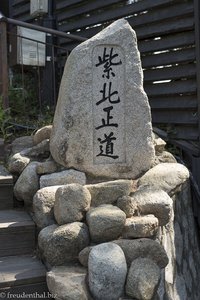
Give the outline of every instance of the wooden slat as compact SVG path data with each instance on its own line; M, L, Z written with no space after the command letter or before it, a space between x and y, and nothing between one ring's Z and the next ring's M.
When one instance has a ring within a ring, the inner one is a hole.
M197 96L195 95L188 95L190 96L184 95L186 96L175 96L169 97L171 96L150 97L149 100L150 105L153 110L173 110L178 110L193 109L197 109Z
M173 33L182 32L188 30L192 30L194 26L194 18L192 17L184 17L186 18L177 19L168 21L160 22L160 24L146 24L146 25L139 28L136 28L136 31L138 39L143 39L153 37L157 37Z
M177 125L172 124L172 126L165 124L166 125L166 129L164 130L168 131L167 136L168 138L172 139L176 139L176 141L184 139L184 140L193 141L197 141L198 139L198 129L197 125L184 125L186 124L179 125L175 124ZM192 146L188 144L190 142L186 142L180 141L179 146L180 147L181 145L181 148L187 150L187 151L190 150L191 155L192 153L198 156L199 154L199 150ZM159 126L159 124L154 124L157 126Z
M166 0L158 0L156 1L157 5L153 5L152 1L147 0L143 0L135 3L111 10L106 10L102 13L98 13L87 18L82 18L72 22L72 20L67 24L63 24L63 30L65 31L69 31L93 25L104 22L113 20L119 18L129 16L129 15L137 13L141 11L144 11L150 7L151 9L154 7L159 6L159 3L170 4L174 1Z
M194 11L193 3L178 3L174 0L174 5L167 7L161 8L163 7L148 12L148 13L143 14L134 16L128 19L131 24L134 28L148 23L148 24L166 20L178 17L188 16L189 15L193 15Z
M143 40L139 41L138 47L139 47L140 52L144 53L151 52L159 51L168 49L169 50L175 48L191 45L193 45L195 41L194 31L188 31L184 32L167 36L164 36L159 39L154 40L154 39Z
M195 49L193 48L188 48L190 49L185 49L176 51L172 51L159 54L151 55L143 57L142 58L142 64L143 68L147 68L159 66L169 65L174 64L188 62L186 63L193 62L195 59Z
M23 300L31 300L30 295L38 295L37 299L38 298L40 297L40 294L42 298L47 300L50 299L54 300L55 299L50 296L50 292L48 295L48 289L45 278L44 278L42 282L38 283L28 284L16 286L9 287L0 289L0 293L3 292L8 294L9 295L21 295L25 294L29 296L28 298L23 297ZM45 297L41 295L45 295L46 293L46 297Z
M30 1L28 0L13 0L12 2L12 6L23 5L21 4L29 3L30 6Z
M2 279L0 282L0 286L1 288L5 287L18 286L24 284L31 284L40 282L45 281L45 277L46 273L45 267L42 264L36 257L26 256L15 256L11 257L2 257L0 260L0 272L3 276L2 275Z
M56 0L56 8L57 10L64 9L68 7L74 5L79 4L84 1L82 0L69 0L65 1L67 0L60 1Z
M145 90L148 96L168 95L185 94L192 94L196 93L197 86L196 85L196 80L182 80L184 81L179 81L167 83L153 84L149 85L145 85Z
M1 240L0 247L0 256L4 256L20 254L27 254L33 252L35 247L35 225L31 218L25 211L13 210L4 210L0 212L0 242Z
M198 118L197 114L193 111L176 111L171 110L167 111L153 111L152 117L153 123L160 123L182 124L197 124L198 122Z
M69 8L65 11L58 13L58 14L57 18L59 22L75 16L87 13L101 8L106 8L112 4L116 4L120 2L123 2L123 0L100 0L102 1L97 1L89 2L78 7L72 7L71 9Z
M0 186L0 210L11 209L13 208L13 185L3 185L5 186Z
M17 18L21 15L28 13L30 14L30 3L25 3L27 4L21 5L19 6L21 7L13 8L12 12L12 16L15 18Z
M154 69L148 69L144 71L144 80L145 82L152 81L158 81L170 79L170 80L184 78L190 78L195 77L196 73L196 65L194 64L184 64L186 65L181 65L177 66L160 68Z

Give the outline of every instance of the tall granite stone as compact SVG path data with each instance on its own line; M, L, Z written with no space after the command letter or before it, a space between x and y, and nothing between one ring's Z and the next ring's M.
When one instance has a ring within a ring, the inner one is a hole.
M154 150L152 136L151 115L147 97L143 88L143 74L141 66L140 55L137 46L136 34L126 20L122 19L115 22L93 37L76 47L71 53L66 63L60 88L58 102L55 114L50 144L51 153L55 161L69 168L74 168L94 176L103 176L109 178L135 178L151 167L154 160Z

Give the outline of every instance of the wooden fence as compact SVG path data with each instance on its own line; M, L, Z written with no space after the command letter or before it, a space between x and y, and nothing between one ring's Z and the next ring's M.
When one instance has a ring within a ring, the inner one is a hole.
M141 0L137 1L115 0L56 0L54 10L57 21L57 29L63 31L88 38L94 35L114 20L122 17L126 18L137 33L138 40L144 72L144 81L145 89L148 95L152 111L153 123L156 127L160 123L167 129L168 133L171 138L199 142L200 104L200 36L199 30L200 5L198 0ZM30 16L30 0L10 0L11 18L29 22L35 22ZM77 45L77 42L60 38L58 44L70 51Z

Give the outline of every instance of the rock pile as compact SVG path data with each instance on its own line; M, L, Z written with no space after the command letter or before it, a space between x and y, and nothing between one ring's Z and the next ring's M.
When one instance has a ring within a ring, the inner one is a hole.
M77 299L109 299L128 299L151 300L156 294L162 270L168 263L168 258L164 249L157 238L158 229L169 222L173 208L173 196L189 176L188 170L183 166L177 163L158 163L137 180L120 179L91 184L93 183L86 182L86 174L75 170L66 170L54 162L52 158L41 158L39 150L37 159L20 153L33 153L32 149L22 151L13 155L9 162L9 169L11 170L17 156L20 167L17 171L18 177L15 186L15 195L19 201L23 200L32 212L35 221L40 231L38 238L39 250L43 259L51 270L48 272L47 279L49 290L60 298L65 299L63 295ZM50 177L49 184L40 185L42 176ZM21 161L25 159L30 161L25 167L21 169ZM44 165L45 175L40 171ZM52 175L57 180L52 180Z
M16 181L14 191L16 199L24 202L26 207L31 211L39 232L38 246L41 257L50 270L47 275L47 281L50 292L56 296L56 300L64 299L83 300L120 300L127 299L148 300L155 299L160 281L162 271L167 265L169 260L159 237L159 232L171 222L173 216L174 196L189 177L189 172L185 167L177 163L173 156L164 150L165 142L152 133L150 109L143 87L141 62L135 33L126 20L119 20L108 27L96 36L78 46L71 54L66 64L59 95L53 126L46 126L36 132L28 149L24 149L15 142L14 146L15 152L8 162L8 168L15 176Z

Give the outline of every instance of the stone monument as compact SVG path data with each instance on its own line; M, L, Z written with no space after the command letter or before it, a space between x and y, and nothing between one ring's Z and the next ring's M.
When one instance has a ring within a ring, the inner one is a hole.
M136 34L125 19L119 19L90 39L82 43L72 51L66 63L60 88L57 106L54 118L52 134L50 142L50 149L54 160L66 167L77 169L95 177L120 178L136 178L151 167L154 161L154 149L152 135L151 115L147 97L143 87L143 73L137 43Z

